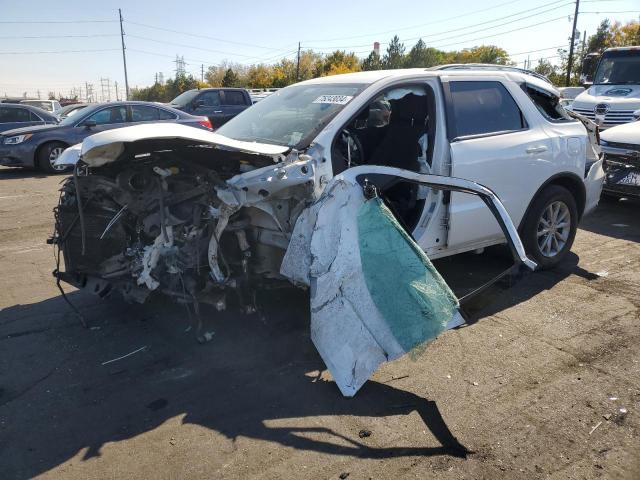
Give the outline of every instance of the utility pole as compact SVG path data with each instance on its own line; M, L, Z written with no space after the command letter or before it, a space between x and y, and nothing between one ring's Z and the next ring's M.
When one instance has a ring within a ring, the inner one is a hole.
M204 82L204 66L205 65L201 64L201 82Z
M115 91L116 97L116 101L120 101L118 93L118 82L116 81L114 81L115 85Z
M110 79L108 78L102 78L101 76L100 80L101 84L101 101L111 101L110 93Z
M299 71L300 69L300 57L301 45L299 41L298 46L297 56L296 73L296 81L299 81L300 79Z
M576 30L578 16L579 10L579 1L581 0L576 0L575 10L573 22L573 26L572 30L570 47L569 52L569 56L567 66L566 83L565 87L570 85L571 71L572 70L574 46Z
M128 100L129 96L129 88L127 71L126 58L124 38L123 23L123 19L121 9L119 9L119 16L121 35L122 50L125 80L125 100Z

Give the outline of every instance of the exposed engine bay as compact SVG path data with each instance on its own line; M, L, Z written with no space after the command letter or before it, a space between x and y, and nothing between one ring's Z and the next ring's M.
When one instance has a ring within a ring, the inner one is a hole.
M105 296L116 290L129 301L144 302L150 294L158 292L190 304L210 303L220 310L225 309L228 299L250 313L255 307L255 291L284 278L278 272L296 218L314 195L311 166L293 152L283 168L275 168L273 157L221 150L208 146L186 144L165 149L155 141L152 148L143 144L123 153L117 161L96 167L78 163L74 176L64 181L58 206L55 211L56 231L53 241L63 253L65 272L57 272L62 280ZM257 172L257 178L276 174L279 188L253 188L251 177L227 184L238 172Z

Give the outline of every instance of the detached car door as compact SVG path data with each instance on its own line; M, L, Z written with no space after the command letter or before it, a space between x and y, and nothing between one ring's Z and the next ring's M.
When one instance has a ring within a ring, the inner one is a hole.
M487 187L496 193L503 203L515 225L519 224L533 196L548 174L547 166L553 159L551 139L535 120L526 118L522 108L514 98L526 95L512 83L503 83L500 79L450 78L443 82L447 104L447 126L451 157L451 176L471 180ZM480 198L453 192L450 196L448 250L463 251L499 242L504 236L499 226Z
M483 287L458 299L423 251L405 231L378 193L386 190L389 182L408 181L432 189L450 191L478 198L506 237L514 259L514 265L498 277L535 268L536 264L527 258L515 227L498 198L488 189L466 180L417 173L392 167L365 165L348 169L331 180L319 200L302 212L296 223L280 272L294 283L308 285L310 289L311 311L311 338L344 396L353 396L380 364L398 358L431 340L445 330L462 324L465 320L460 309L470 297L476 295Z

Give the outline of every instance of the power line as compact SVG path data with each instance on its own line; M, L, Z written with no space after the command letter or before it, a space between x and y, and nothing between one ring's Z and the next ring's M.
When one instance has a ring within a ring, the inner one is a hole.
M514 53L510 53L509 56L516 56L525 54L536 53L542 51L551 50L565 47L567 45L561 45L557 46L545 48L523 52Z
M118 22L115 20L78 20L72 21L69 20L65 21L0 21L0 24L68 24L89 23L111 23Z
M566 19L566 16L562 16L547 20L533 24L524 26L514 29L482 37L478 37L473 39L469 39L458 42L448 44L444 45L436 45L435 48L445 48L451 46L458 45L462 43L473 42L473 41L482 40L511 33L525 29L532 28L541 25L554 22L562 19Z
M120 49L95 49L91 50L71 50L49 51L26 51L0 52L0 55L19 55L42 54L55 54L78 53L90 53L99 52L120 51Z
M171 45L180 47L184 48L188 48L200 50L213 53L217 53L227 55L244 57L249 58L255 58L248 55L238 54L233 52L229 52L212 49L205 48L198 46L193 45L189 45L173 42L135 35L133 34L128 34L129 37L158 43Z
M403 41L409 41L417 39L421 39L435 37L465 30L472 28L497 22L552 5L556 5L555 6L549 9L516 19L472 32L467 32L470 34L506 25L537 16L564 7L573 3L566 0L555 0L555 1L532 8L520 11L512 14L486 21L457 28L439 32L404 39ZM333 48L337 48L341 49L350 48L358 48L367 46L370 44L362 44L358 45L333 47L327 47L324 49ZM561 5L557 5L559 3L563 3Z
M233 41L205 35L165 28L131 21L128 20L124 22L130 24L152 29L174 33L192 37L212 40L241 46L245 46L269 50L280 50L280 48L268 47L261 45Z
M624 11L589 11L584 12L582 11L578 13L582 14L611 14L632 13L640 13L640 10L628 10Z
M440 24L452 20L456 20L468 16L473 15L498 8L511 4L519 3L524 0L512 0L500 4L454 16L426 23L403 27L392 30L376 32L360 35L341 37L330 39L314 39L306 40L306 42L319 42L326 41L328 42L333 41L367 37L391 33L395 33L399 31L413 29L436 24Z
M549 9L519 18L488 27L465 33L461 33L451 36L438 39L431 39L430 42L438 42L450 39L482 32L514 23L562 8L572 4L574 2L566 2L566 0L560 0L565 3ZM505 19L528 12L535 9L530 9L518 13L492 20L451 30L415 37L413 37L402 39L403 42L440 36L449 34L449 33L468 29ZM336 47L331 47L319 48L322 49L344 49L365 47L369 44L360 45L356 45ZM558 2L557 1L543 6L547 6ZM564 16L560 18L565 18Z
M81 35L48 35L26 36L0 36L0 39L38 39L61 38L83 38L106 37L110 37L119 36L116 34L85 34Z

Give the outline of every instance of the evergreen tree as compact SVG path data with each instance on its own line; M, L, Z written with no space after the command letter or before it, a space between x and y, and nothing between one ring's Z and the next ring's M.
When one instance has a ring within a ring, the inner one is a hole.
M367 71L378 70L382 69L383 67L380 55L376 51L372 51L367 58L362 61L361 68L363 71Z
M230 68L229 67L226 71L222 81L222 86L225 87L237 87L239 79L237 74Z
M392 39L387 48L387 50L382 62L385 69L393 69L402 68L404 65L405 52L405 48L404 44L400 42L400 40L396 34Z

